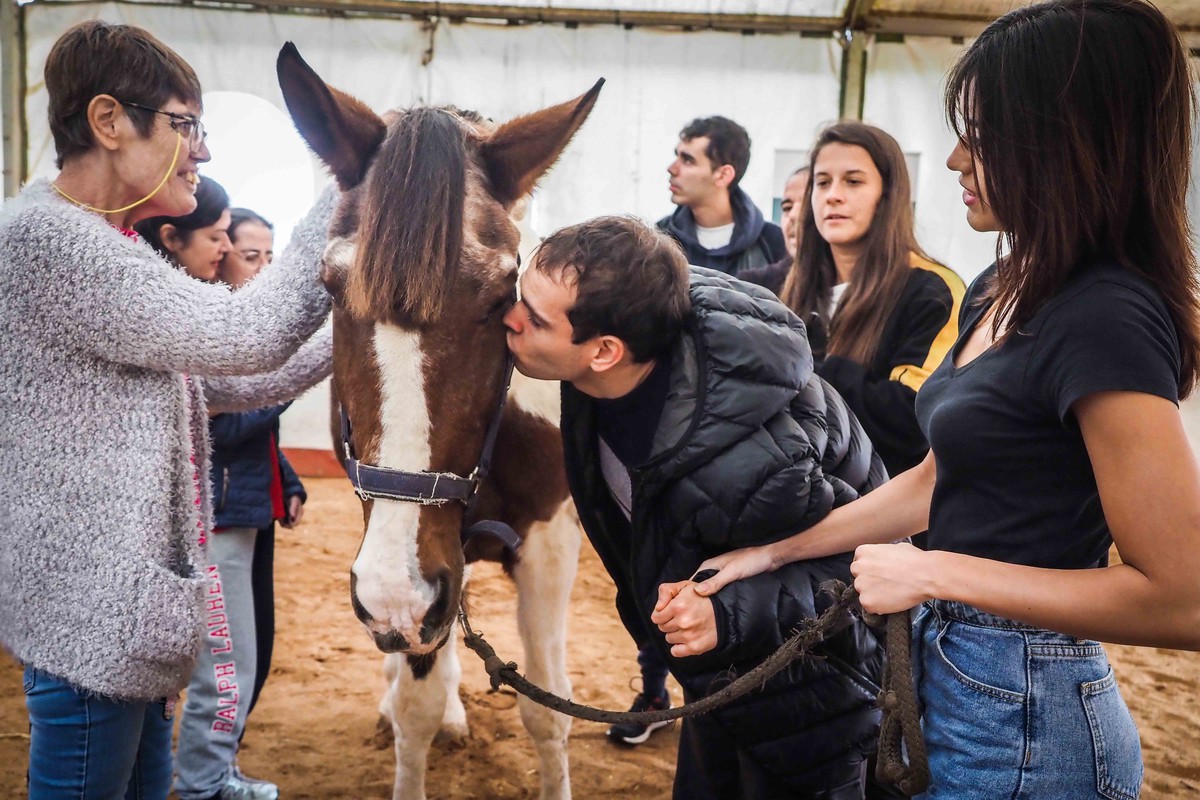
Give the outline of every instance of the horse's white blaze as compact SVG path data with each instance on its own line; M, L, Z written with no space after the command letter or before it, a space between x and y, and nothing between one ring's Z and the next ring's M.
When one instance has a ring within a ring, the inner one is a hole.
M508 398L526 412L546 420L558 427L560 420L560 383L556 381L547 381L530 378L524 375L518 370L514 370Z
M419 633L425 615L436 596L437 588L421 575L417 554L417 534L421 506L415 503L384 500L375 500L359 554L352 569L355 576L357 598L373 619L370 629L377 633L399 632L416 652L431 650L437 645L422 646ZM390 325L379 324L375 326L374 340L381 393L381 433L375 462L380 466L409 471L428 470L430 463L430 422L424 390L423 356L418 335Z

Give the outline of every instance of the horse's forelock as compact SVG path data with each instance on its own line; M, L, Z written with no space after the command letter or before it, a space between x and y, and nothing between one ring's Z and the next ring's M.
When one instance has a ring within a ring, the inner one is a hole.
M394 323L423 325L437 318L458 272L462 242L467 158L463 125L450 112L432 108L418 108L401 113L379 149L365 185L358 229L358 259L346 282L346 302L356 317Z

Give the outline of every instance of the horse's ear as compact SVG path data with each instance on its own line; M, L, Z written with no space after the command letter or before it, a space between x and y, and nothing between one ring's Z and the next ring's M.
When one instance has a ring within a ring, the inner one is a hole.
M332 171L343 191L359 185L386 132L383 120L360 101L327 85L303 59L292 42L287 42L280 51L277 61L277 73L285 102L298 130L316 154Z
M539 178L552 166L571 138L587 118L594 106L604 82L602 77L588 92L578 98L513 120L499 127L482 148L483 159L492 183L493 194L504 206L509 207L518 199L531 191Z

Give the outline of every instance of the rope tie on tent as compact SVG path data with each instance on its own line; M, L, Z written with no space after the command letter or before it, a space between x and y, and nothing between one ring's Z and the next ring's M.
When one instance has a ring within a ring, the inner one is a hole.
M861 613L857 591L839 581L829 581L820 588L834 598L834 603L816 618L804 620L794 635L754 669L714 692L698 700L678 707L640 712L604 710L576 703L537 686L521 675L517 664L500 658L481 633L473 629L464 609L460 605L459 622L464 634L464 643L482 659L494 691L505 685L541 705L569 716L594 722L648 724L688 718L713 711L765 685L767 681L794 661L805 659L816 661L823 658L812 650L823 641L853 624L856 612ZM908 612L887 615L887 643L888 665L885 669L883 690L879 692L878 702L883 714L877 772L878 778L897 784L909 794L917 794L929 785L929 773L912 678L909 647L910 633ZM905 764L902 740L912 763Z

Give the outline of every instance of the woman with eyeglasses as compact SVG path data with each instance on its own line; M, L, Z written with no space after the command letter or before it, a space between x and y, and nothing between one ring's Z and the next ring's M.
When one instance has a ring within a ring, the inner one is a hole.
M299 226L279 264L242 292L195 280L169 264L131 230L138 221L160 215L179 217L194 210L199 165L210 160L201 123L201 87L193 71L179 56L141 28L89 20L68 30L53 46L44 69L59 174L32 182L0 212L0 618L0 642L24 664L24 687L30 720L29 798L166 798L170 787L173 698L187 684L206 632L221 625L203 552L210 534L211 494L208 484L208 410L242 410L282 401L328 372L328 358L309 358L315 350L328 351L328 340L304 342L319 328L330 307L317 271L334 196L329 192Z
M228 233L232 249L223 257L219 276L222 281L234 288L238 288L253 278L274 259L274 228L272 224L254 211L244 208L232 208Z
M215 414L209 419L210 476L214 520L206 554L215 587L209 590L208 601L221 603L223 624L210 628L189 682L178 735L174 792L182 800L230 797L239 800L275 800L279 793L276 784L246 776L238 767L237 754L247 721L268 669L274 631L272 579L274 522L277 518L290 528L302 515L306 492L278 446L279 419L289 402L259 409ZM159 216L140 221L134 228L158 253L193 278L239 290L266 265L262 257L229 263L236 246L264 245L245 224L249 213L260 228L268 223L245 209L231 209L228 195L219 183L203 175L197 185L195 210L181 217ZM273 247L268 240L261 252L270 253ZM321 361L325 354L313 353Z

